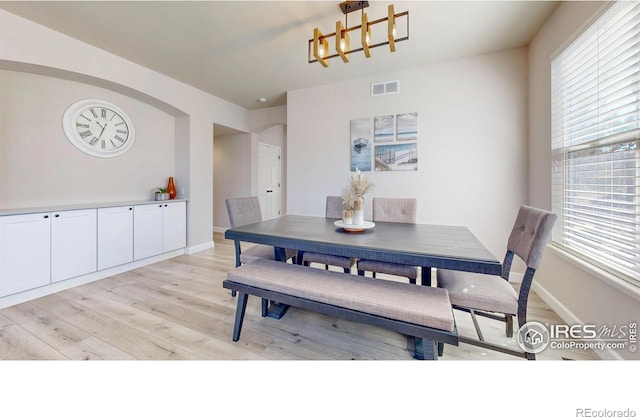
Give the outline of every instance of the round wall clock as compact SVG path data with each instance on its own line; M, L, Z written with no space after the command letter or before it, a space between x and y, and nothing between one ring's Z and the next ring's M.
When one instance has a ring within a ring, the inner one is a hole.
M85 99L73 103L64 113L62 122L65 135L74 146L83 152L93 156L106 158L119 156L128 151L133 144L135 134L133 124L130 117L120 108L104 100L92 99Z

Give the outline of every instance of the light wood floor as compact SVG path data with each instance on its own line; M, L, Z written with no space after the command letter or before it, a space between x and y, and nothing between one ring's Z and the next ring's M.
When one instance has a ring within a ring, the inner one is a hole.
M0 358L12 360L29 359L111 359L130 359L263 360L317 359L326 360L367 359L410 360L405 336L383 329L291 308L281 321L260 316L260 300L250 296L240 342L232 343L231 337L236 301L221 285L227 271L234 266L233 245L218 234L214 234L215 248L192 255L185 255L48 296L0 310ZM524 360L468 345L453 346L447 345L442 360ZM529 304L529 319L549 323L561 323L560 318L533 292ZM548 349L536 356L540 360L581 359L599 359L593 351L554 350ZM502 323L481 319L486 339L515 347L516 341L505 337ZM473 335L473 328L468 315L455 313L460 334Z

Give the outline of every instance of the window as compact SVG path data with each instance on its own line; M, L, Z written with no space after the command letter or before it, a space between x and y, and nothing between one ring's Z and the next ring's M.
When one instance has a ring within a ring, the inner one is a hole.
M580 257L640 286L640 16L640 2L616 2L585 32L552 61L552 210L559 216L551 239L554 243Z

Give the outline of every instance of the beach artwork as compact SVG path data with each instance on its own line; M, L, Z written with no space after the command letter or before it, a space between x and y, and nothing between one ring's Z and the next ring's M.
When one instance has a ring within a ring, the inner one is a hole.
M350 153L351 151L351 171L356 171L356 167L361 171L372 171L372 135L371 118L364 118L359 119L351 120Z
M407 144L379 145L375 147L375 171L413 171L417 170L417 143L409 143Z
M374 138L375 142L389 142L394 140L394 133L395 129L394 122L394 115L388 115L386 116L378 116L374 117Z
M417 117L417 113L406 113L402 114L397 114L397 140L400 141L417 140L418 138Z

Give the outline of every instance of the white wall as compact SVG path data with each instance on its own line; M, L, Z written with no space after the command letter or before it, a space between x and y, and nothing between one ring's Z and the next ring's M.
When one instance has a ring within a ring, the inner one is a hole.
M640 318L640 289L574 259L550 245L546 252L534 282L534 290L539 294L570 324L579 323L614 326L625 325ZM605 2L580 2L562 3L533 40L529 49L530 94L529 131L530 138L529 151L529 200L532 205L551 210L551 78L550 69L551 57L578 35L601 10ZM639 352L634 354L626 350L600 352L604 357L613 358L640 359Z
M324 215L325 196L339 195L350 174L350 119L413 112L418 112L418 172L367 172L375 184L375 190L365 198L365 217L371 218L371 196L418 198L417 221L423 223L466 225L502 261L506 248L506 242L518 209L527 199L527 49L517 49L336 84L290 91L287 98L288 214ZM370 82L400 80L400 94L370 97Z
M248 115L245 109L104 51L4 11L0 9L0 69L40 74L105 88L158 108L175 117L174 149L169 150L173 157L177 188L184 187L188 202L188 246L193 250L204 248L212 245L213 209L213 124L217 123L242 131L248 131ZM8 182L15 173L6 171L0 179L0 183ZM149 156L139 162L140 169L154 162ZM103 197L107 200L118 200L121 195L109 193ZM58 169L68 162L56 157L57 163L53 169ZM30 205L30 201L15 201L11 202L20 206ZM9 140L2 136L1 141Z
M175 118L156 108L121 94L87 84L34 74L0 70L0 160L0 178L4 179L0 196L0 209L53 206L105 202L105 197L115 201L144 200L152 198L152 188L159 186L166 186L168 177L175 176L174 142ZM115 158L96 158L81 152L68 141L62 130L62 115L70 104L84 98L98 98L112 102L127 112L134 122L136 136L133 147L123 156Z

